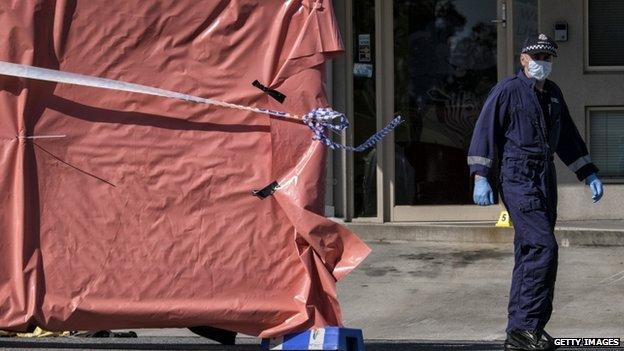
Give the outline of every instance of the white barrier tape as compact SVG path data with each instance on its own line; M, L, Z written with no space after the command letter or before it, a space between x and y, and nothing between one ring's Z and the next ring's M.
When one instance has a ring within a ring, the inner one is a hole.
M148 86L110 79L91 76L26 65L0 61L0 74L3 75L24 78L90 87L129 92L164 97L191 102L218 106L276 116L278 117L302 120L302 116L292 114L283 112L234 104L212 99L204 98Z
M65 135L37 135L35 136L19 136L16 138L21 139L38 139L55 138L64 138L67 136Z

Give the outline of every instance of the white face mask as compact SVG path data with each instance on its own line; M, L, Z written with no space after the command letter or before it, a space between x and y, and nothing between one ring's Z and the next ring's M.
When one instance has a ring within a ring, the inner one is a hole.
M552 70L552 62L537 60L539 61L529 60L527 72L529 78L534 78L540 81L545 80L550 74Z

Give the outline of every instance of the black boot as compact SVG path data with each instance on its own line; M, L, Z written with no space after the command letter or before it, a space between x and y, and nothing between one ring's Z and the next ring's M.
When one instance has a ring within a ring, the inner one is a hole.
M505 342L505 351L549 351L555 349L554 342L551 336L547 333L543 331L532 331L514 330L507 334L507 338Z
M541 335L542 333L541 339L546 341L552 344L553 345L553 349L555 349L558 347L555 347L554 342L554 338L548 334L545 330L542 330Z
M188 329L194 333L201 336L218 342L224 345L235 345L235 340L237 333L213 327L207 326L200 326L196 327L189 327Z

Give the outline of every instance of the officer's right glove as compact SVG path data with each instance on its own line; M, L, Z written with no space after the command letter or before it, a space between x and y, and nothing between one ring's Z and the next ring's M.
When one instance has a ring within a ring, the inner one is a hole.
M594 203L598 202L602 197L603 195L603 187L602 183L595 173L594 173L587 177L585 181L586 183L590 188L592 192L592 198Z
M475 204L482 206L488 206L494 204L494 194L492 189L486 177L476 176L475 179L475 183L473 195L473 200Z

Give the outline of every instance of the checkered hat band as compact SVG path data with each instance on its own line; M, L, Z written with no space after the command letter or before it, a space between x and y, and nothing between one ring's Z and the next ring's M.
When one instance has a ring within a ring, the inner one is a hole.
M535 45L531 45L523 48L521 52L525 53L533 51L544 51L556 54L556 49L551 45L537 44Z

